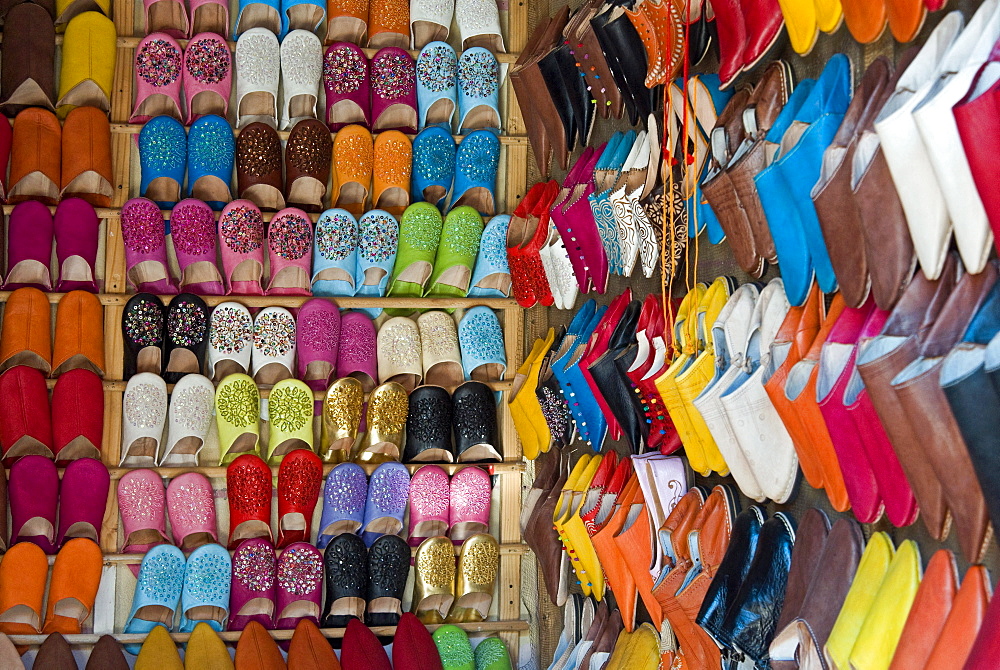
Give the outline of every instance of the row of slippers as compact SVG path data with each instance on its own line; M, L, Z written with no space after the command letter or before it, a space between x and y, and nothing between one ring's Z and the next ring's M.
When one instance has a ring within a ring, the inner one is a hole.
M484 130L471 132L457 145L448 131L438 127L424 129L412 142L399 131L385 131L376 138L360 125L349 125L338 132L332 142L326 128L313 118L297 123L284 150L276 130L258 121L241 130L236 139L224 118L210 114L193 123L189 136L180 122L168 116L154 117L139 133L140 194L169 209L185 194L209 202L214 209L221 209L230 199L235 166L237 195L267 210L279 210L291 202L309 211L321 211L329 188L329 202L359 218L367 209L382 208L398 217L410 202L428 201L444 209L468 205L485 215L492 215L496 207L495 193L501 143L494 133Z

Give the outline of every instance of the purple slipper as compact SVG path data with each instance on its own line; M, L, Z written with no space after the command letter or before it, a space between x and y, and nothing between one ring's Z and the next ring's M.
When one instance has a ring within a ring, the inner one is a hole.
M410 476L406 467L399 462L388 462L382 464L373 472L369 484L362 529L362 537L369 548L378 537L388 534L397 535L403 531L403 521L409 497Z
M356 533L360 532L364 518L365 503L367 498L368 484L367 477L363 468L355 463L342 463L334 468L327 477L323 494L324 502L317 543L318 548L325 548L334 537L342 533Z
M109 495L110 477L107 467L99 461L91 458L82 458L70 462L65 469L60 487L60 510L58 527L57 544L61 547L65 541L74 538L88 538L98 543Z
M45 291L51 291L50 262L54 231L52 216L47 207L38 201L26 201L16 205L11 213L8 224L8 272L4 284L4 290L11 290L24 287L33 287Z
M8 489L12 525L10 546L25 541L35 543L47 554L56 554L55 529L59 484L58 474L54 463L51 459L37 455L29 455L21 458L11 467Z
M339 310L335 304L329 300L317 298L308 301L302 305L297 315L296 344L298 377L314 390L325 391L336 376L336 369L341 331L341 319Z
M379 50L373 57L370 64L371 80L371 116L373 133L389 130L396 130L412 134L417 132L418 121L416 87L416 63L406 50L396 47L386 47Z
M82 198L69 198L61 201L56 210L54 220L54 231L59 274L56 291L65 292L76 290L98 292L95 270L99 243L100 223L93 206Z
M277 563L277 604L275 618L275 629L295 629L299 621L307 619L319 626L323 581L323 555L317 548L306 542L295 542L284 549Z
M127 277L130 284L139 292L146 292L158 295L179 293L169 274L165 241L165 224L158 205L147 198L135 198L125 203L121 211L122 236L125 247Z
M205 203L199 200L188 198L175 205L170 216L170 232L181 274L180 283L180 290L199 295L225 295L225 289L217 263L216 222L213 210Z
M337 377L352 377L360 380L366 395L375 389L377 376L376 333L374 324L369 316L359 311L350 311L341 316L340 340L337 365Z
M241 543L234 553L232 561L232 578L231 582L228 631L242 631L252 620L257 622L267 629L274 629L276 586L276 567L275 548L268 540L261 538L252 538Z

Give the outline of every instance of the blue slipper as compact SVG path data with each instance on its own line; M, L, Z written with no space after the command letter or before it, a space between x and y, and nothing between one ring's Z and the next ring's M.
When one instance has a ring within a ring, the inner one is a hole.
M589 310L582 315L591 314L591 318L583 326L579 313L571 324L576 330L567 332L567 338L572 331L576 338L569 340L569 345L563 355L552 363L552 370L562 390L581 437L589 443L594 452L600 452L607 432L607 422L579 365L580 355L608 307L602 306L593 311Z
M282 34L282 14L280 10L278 0L240 0L236 21L234 25L232 39L236 40L243 33L255 27L265 28L276 35Z
M201 117L191 125L188 137L187 162L188 183L187 196L203 201L214 210L219 211L232 200L230 187L234 166L235 142L232 129L226 120L216 115L207 115Z
M293 30L301 29L316 33L318 29L326 17L326 4L312 0L281 0L281 38Z
M342 463L333 468L326 480L324 491L324 502L318 535L317 546L323 550L335 536L343 532L358 533L363 526L365 505L367 497L368 480L362 466L352 463Z
M130 612L123 631L127 634L148 634L156 625L161 625L170 630L173 626L175 611L180 601L185 572L185 558L180 549L171 545L157 545L148 551L141 562ZM132 654L138 654L142 644L125 645L126 651Z
M495 212L495 188L499 161L500 141L496 134L487 130L477 130L465 136L458 148L455 158L455 178L452 197L448 209L464 206L471 206L483 216L492 216Z
M588 199L608 261L608 267L611 274L621 275L624 271L623 255L618 240L617 226L614 219L610 196L613 189L609 187L605 190L589 194ZM609 141L595 168L595 173L599 171L620 172L635 142L636 134L635 130L630 130L618 138L616 143Z
M458 58L453 48L445 42L435 41L428 44L421 50L416 62L416 73L419 128L440 127L450 133L452 128L452 120L458 105L457 98L457 84Z
M471 297L509 297L511 289L511 280L506 248L506 241L510 215L499 215L494 217L486 224L481 238L479 251L473 273L468 294Z
M363 215L359 222L359 237L355 278L355 296L385 297L386 287L396 259L399 236L399 224L395 217L383 210L372 210ZM374 319L382 313L382 308L361 308Z
M457 150L454 140L449 131L439 127L431 127L423 130L413 140L413 164L411 184L413 202L429 202L441 209L455 179L455 161Z
M480 47L473 47L463 52L458 63L458 77L459 133L465 134L476 130L487 129L500 133L501 129L501 119L499 109L499 64L495 56L487 49Z
M312 290L314 296L352 296L356 293L355 274L358 261L359 225L356 219L345 209L327 209L317 220L314 238Z
M477 306L467 311L460 321L458 327L458 334L464 372L467 379L486 382L501 381L506 370L506 360L502 329L497 316L493 310L484 306Z
M157 116L145 124L139 133L139 147L141 174L140 195L156 202L161 208L170 209L180 200L184 181L187 152L187 138L184 126L174 118L167 116Z
M370 478L361 535L369 548L377 538L387 534L398 534L404 530L403 520L408 506L410 476L406 466L398 462L387 462L382 464L375 470Z
M184 571L179 632L190 633L198 623L207 623L214 631L221 632L228 616L232 567L232 562L228 551L218 544L207 544L195 549L189 557Z

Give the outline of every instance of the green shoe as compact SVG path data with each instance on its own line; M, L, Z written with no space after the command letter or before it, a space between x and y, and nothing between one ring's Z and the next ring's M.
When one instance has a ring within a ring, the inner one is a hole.
M504 642L497 637L487 637L475 648L475 664L476 670L512 670L511 662L507 648Z
M438 249L434 265L434 272L425 295L429 297L446 297L463 298L467 295L484 227L482 218L474 208L467 206L461 206L452 210L445 219L441 236L442 242Z
M405 210L400 221L398 248L392 275L388 286L387 297L418 298L423 296L425 288L433 272L435 256L438 252L443 223L441 215L435 206L426 202L419 202L411 205ZM411 313L412 309L386 310L390 315L403 315Z
M476 670L472 648L466 632L457 626L447 624L440 627L431 634L439 653L444 670Z

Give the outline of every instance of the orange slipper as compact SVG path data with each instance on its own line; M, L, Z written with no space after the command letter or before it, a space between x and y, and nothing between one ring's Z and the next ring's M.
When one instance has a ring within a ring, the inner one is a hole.
M409 24L409 0L371 0L368 13L369 38L368 47L373 48L396 47L404 49L408 49L410 45Z
M323 635L315 623L308 619L302 619L297 625L290 644L287 662L289 670L340 670L341 666L332 647L329 642Z
M885 0L841 0L843 15L849 31L856 41L862 44L867 44L876 41L884 32L887 22L887 10Z
M64 123L62 137L61 198L79 197L96 207L110 207L113 191L113 180L110 126L107 115L95 107L85 106L73 109L68 115Z
M380 133L374 143L374 153L372 207L388 212L399 219L410 202L410 187L412 148L410 140L400 131L388 131Z
M97 295L85 291L77 290L66 294L59 302L56 314L55 338L52 359L53 375L57 376L70 370L81 368L89 370L102 377L104 373L104 356L103 309Z
M603 570L606 581L613 593L622 615L623 624L626 630L631 632L635 626L637 594L635 579L626 564L614 537L622 528L626 521L634 499L637 495L641 495L637 477L633 474L618 496L614 509L609 519L601 529L590 538Z
M48 298L43 292L35 288L27 287L18 289L11 293L4 311L4 316L0 330L0 372L18 365L24 365L38 369L46 376L50 374L52 357L51 328L51 313Z
M102 573L102 553L100 547L92 540L85 538L76 538L65 542L56 557L50 583L43 633L79 634L83 622L89 617L94 605Z
M14 119L8 195L7 202L11 204L34 199L48 205L56 205L59 199L61 176L61 161L62 129L58 120L53 112L40 108L28 108L19 113Z
M40 633L42 621L42 609L48 570L47 558L42 549L34 543L22 542L10 548L0 562L0 632L9 635L32 635Z
M928 10L923 0L885 0L889 27L892 34L897 42L904 43L912 41L922 27Z
M251 621L243 630L236 648L235 663L240 670L287 670L287 666L277 645L263 626L255 621Z
M357 124L347 126L336 133L333 151L333 178L330 202L334 208L343 208L358 219L366 210L366 205L372 186L373 156L374 147L371 132Z
M653 595L653 580L649 569L653 562L651 523L641 488L634 497L622 529L613 538L619 549L626 565L635 580L638 595L644 604L655 627L660 628L663 616L659 603Z

